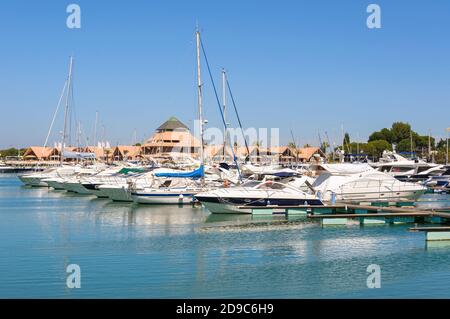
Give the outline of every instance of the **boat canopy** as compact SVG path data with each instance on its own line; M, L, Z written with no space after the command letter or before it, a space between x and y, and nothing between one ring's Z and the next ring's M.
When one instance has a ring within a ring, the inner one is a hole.
M202 164L199 168L194 170L190 172L165 172L155 173L156 178L157 177L165 177L184 178L199 178L204 176L204 167Z
M65 151L63 152L63 156L64 158L77 159L95 159L96 157L95 153L79 152L75 152Z
M367 164L363 163L353 164L343 163L339 163L341 164L321 164L322 168L328 172L332 174L353 174L360 173L373 170L373 168Z
M141 173L145 172L145 169L141 168L136 168L127 167L123 168L117 173L120 174L137 173Z

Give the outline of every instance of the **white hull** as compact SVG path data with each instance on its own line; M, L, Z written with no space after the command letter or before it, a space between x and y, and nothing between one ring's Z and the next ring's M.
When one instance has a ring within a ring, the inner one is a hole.
M70 192L74 192L80 194L87 195L91 195L91 193L82 185L78 182L65 182L63 185L66 190Z
M421 196L421 195L425 193L425 189L421 190L416 190L392 192L386 192L380 193L376 192L360 193L355 193L337 194L336 199L340 201L380 201L391 200L410 199L414 200Z
M224 203L219 203L205 202L201 204L206 208L212 213L219 214L252 214L252 210L250 209L241 209L237 207L239 206L226 204Z
M103 194L109 198L114 201L128 202L132 202L133 200L128 190L128 186L122 185L124 186L117 186L103 185L99 187Z
M64 190L64 186L63 186L62 182L54 180L47 180L44 182L48 184L48 187L50 187L56 190Z
M147 192L143 191L138 193L133 193L132 196L134 202L142 204L170 204L174 205L179 204L188 204L193 202L194 192L185 193L175 192Z
M99 198L108 198L108 196L105 192L104 190L97 189L95 190L88 190L89 192Z
M83 186L83 187L89 194L94 195L99 198L108 198L108 196L103 189L96 188L96 189L87 188Z
M47 183L42 181L43 178L35 176L19 176L19 178L24 184L28 186L39 187L48 187L48 185Z

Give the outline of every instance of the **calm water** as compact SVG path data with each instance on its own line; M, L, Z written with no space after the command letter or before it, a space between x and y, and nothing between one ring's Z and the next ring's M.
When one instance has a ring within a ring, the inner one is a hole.
M223 216L211 215L202 208L161 206L155 207L124 204L40 188L23 188L16 176L0 176L0 297L77 298L93 297L108 298L194 298L263 297L272 298L415 297L450 297L450 244L426 245L423 233L408 233L408 225L362 227L354 225L340 227L322 228L316 223L280 217ZM68 289L66 285L66 266L74 263L81 266L81 289ZM381 265L381 289L366 289L366 269L369 264ZM443 201L438 204L450 206L449 195L428 195L427 199Z

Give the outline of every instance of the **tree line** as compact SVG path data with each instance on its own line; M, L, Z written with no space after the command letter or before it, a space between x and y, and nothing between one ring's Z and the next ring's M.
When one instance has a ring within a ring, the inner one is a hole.
M6 149L0 150L0 158L5 158L11 156L20 156L24 154L26 150L26 148L19 149L13 148L10 148Z
M445 163L446 153L446 139L440 139L437 143L435 138L429 135L421 135L411 129L411 124L402 122L394 122L390 128L384 128L378 131L373 132L369 137L368 141L364 143L352 142L348 133L345 134L342 145L335 149L343 149L348 154L364 153L369 157L375 160L382 156L383 151L388 150L392 151L394 146L397 153L410 152L417 157L440 163Z

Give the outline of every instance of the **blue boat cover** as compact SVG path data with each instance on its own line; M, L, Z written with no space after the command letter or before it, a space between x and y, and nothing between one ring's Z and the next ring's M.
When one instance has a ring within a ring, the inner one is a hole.
M194 170L190 172L167 172L155 173L156 178L157 177L167 177L186 178L199 178L204 176L204 167L202 164L199 168Z

